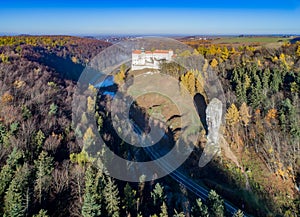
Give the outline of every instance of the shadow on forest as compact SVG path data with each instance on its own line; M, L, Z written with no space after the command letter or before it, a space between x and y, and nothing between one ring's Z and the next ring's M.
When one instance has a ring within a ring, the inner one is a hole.
M66 79L75 81L77 82L81 74L85 67L81 64L77 63L75 63L69 58L65 57L61 57L55 54L48 51L48 50L41 47L34 47L32 51L34 53L29 53L24 57L28 59L28 60L37 62L43 64L52 68L61 75L61 77Z
M194 177L192 179L197 183L210 189L214 189L224 198L241 208L243 207L243 211L260 215L265 215L267 212L265 207L260 207L259 204L254 204L253 200L257 203L257 199L252 193L245 190L243 188L232 175L229 171L225 170L219 162L212 161L203 168L198 168L198 162L203 151L201 147L196 147L183 165L182 165L176 170L188 177ZM127 160L132 160L141 162L153 160L143 148L134 148L134 150L130 144L123 143L121 138L119 138L114 128L113 128L110 115L108 114L104 119L104 125L102 133L105 134L109 134L110 140L106 141L110 149L119 156L127 158ZM150 130L149 119L148 115L145 109L140 107L135 103L133 103L130 109L131 113L131 120L139 127L141 131L146 133ZM156 144L154 144L152 148L158 152L160 157L164 156L173 146L175 142L174 130L168 129L165 132L165 137ZM200 94L196 94L194 97L194 103L200 119L204 128L207 133L206 112L207 105L204 96ZM101 109L103 113L106 113L106 104ZM189 197L196 199L196 195L190 193ZM171 117L171 119L181 117L176 115ZM101 95L99 100L103 100L105 96ZM102 91L107 91L107 87L102 89ZM117 144L122 144L122 146L115 145ZM158 124L156 127L160 127ZM148 209L145 206L144 209Z

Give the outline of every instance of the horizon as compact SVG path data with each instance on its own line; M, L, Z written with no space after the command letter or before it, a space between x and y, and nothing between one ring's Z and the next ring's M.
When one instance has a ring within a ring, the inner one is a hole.
M215 1L213 4L206 1L199 1L189 0L175 4L170 1L165 1L159 4L157 0L150 2L142 2L128 1L125 3L121 1L107 2L98 2L91 0L85 2L81 0L74 2L68 0L63 2L56 1L46 2L45 3L34 0L28 2L16 1L1 3L0 14L0 19L6 21L0 23L1 34L55 35L300 35L300 27L294 24L300 22L300 3L294 0L290 1L288 5L281 2L273 2L269 0L262 2L255 0L248 2L240 2L236 0L228 2Z

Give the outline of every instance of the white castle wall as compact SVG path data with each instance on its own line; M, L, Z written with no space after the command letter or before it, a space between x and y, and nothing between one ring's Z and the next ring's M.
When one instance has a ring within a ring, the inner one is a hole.
M166 51L168 50L157 50L153 52L140 50L137 50L132 52L132 70L138 70L146 68L155 69L159 69L160 65L160 62L163 60L167 61L167 62L172 60L174 53L172 50Z

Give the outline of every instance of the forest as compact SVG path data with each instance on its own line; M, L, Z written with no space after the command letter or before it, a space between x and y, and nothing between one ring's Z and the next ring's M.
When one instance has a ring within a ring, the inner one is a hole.
M125 216L150 217L217 216L288 216L295 217L300 215L300 107L299 99L300 87L300 43L285 42L278 47L269 47L252 45L193 44L194 52L187 51L176 55L202 55L206 60L206 64L213 68L221 82L226 96L226 123L224 127L224 136L235 157L223 150L205 168L199 168L197 164L206 142L205 131L192 154L180 169L185 171L186 175L210 191L206 200L200 199L182 184L169 176L146 183L141 176L138 183L125 182L112 178L109 174L95 166L83 146L95 143L95 134L99 132L118 156L127 156L136 150L119 138L113 128L109 111L111 96L101 94L101 89L96 98L88 97L82 100L87 108L78 108L82 113L79 126L72 126L72 102L77 80L85 67L95 55L112 45L100 40L68 36L2 36L0 40L0 209L1 216L56 216ZM173 75L193 95L202 94L205 98L205 92L201 83L201 78L173 63L165 63L161 65L161 72ZM116 87L129 78L130 69L122 65L115 74ZM147 119L147 111L136 104L132 107L136 115ZM230 213L224 203L225 199L239 208L235 213ZM85 124L91 118L96 119L98 127L97 132ZM94 86L90 85L86 93L98 91ZM149 158L146 153L141 153L138 157L144 160ZM168 132L170 140L175 140L175 132Z

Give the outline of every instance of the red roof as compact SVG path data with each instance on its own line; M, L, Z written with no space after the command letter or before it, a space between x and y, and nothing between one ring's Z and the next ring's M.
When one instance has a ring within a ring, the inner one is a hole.
M164 53L168 54L170 52L167 50L156 50L152 53Z
M156 54L168 54L169 52L169 50L154 50L156 51L151 52L153 51L145 51L146 54L153 54L151 53ZM132 53L135 54L140 54L143 52L140 50L133 50Z
M131 53L136 54L141 54L141 50L135 50Z

